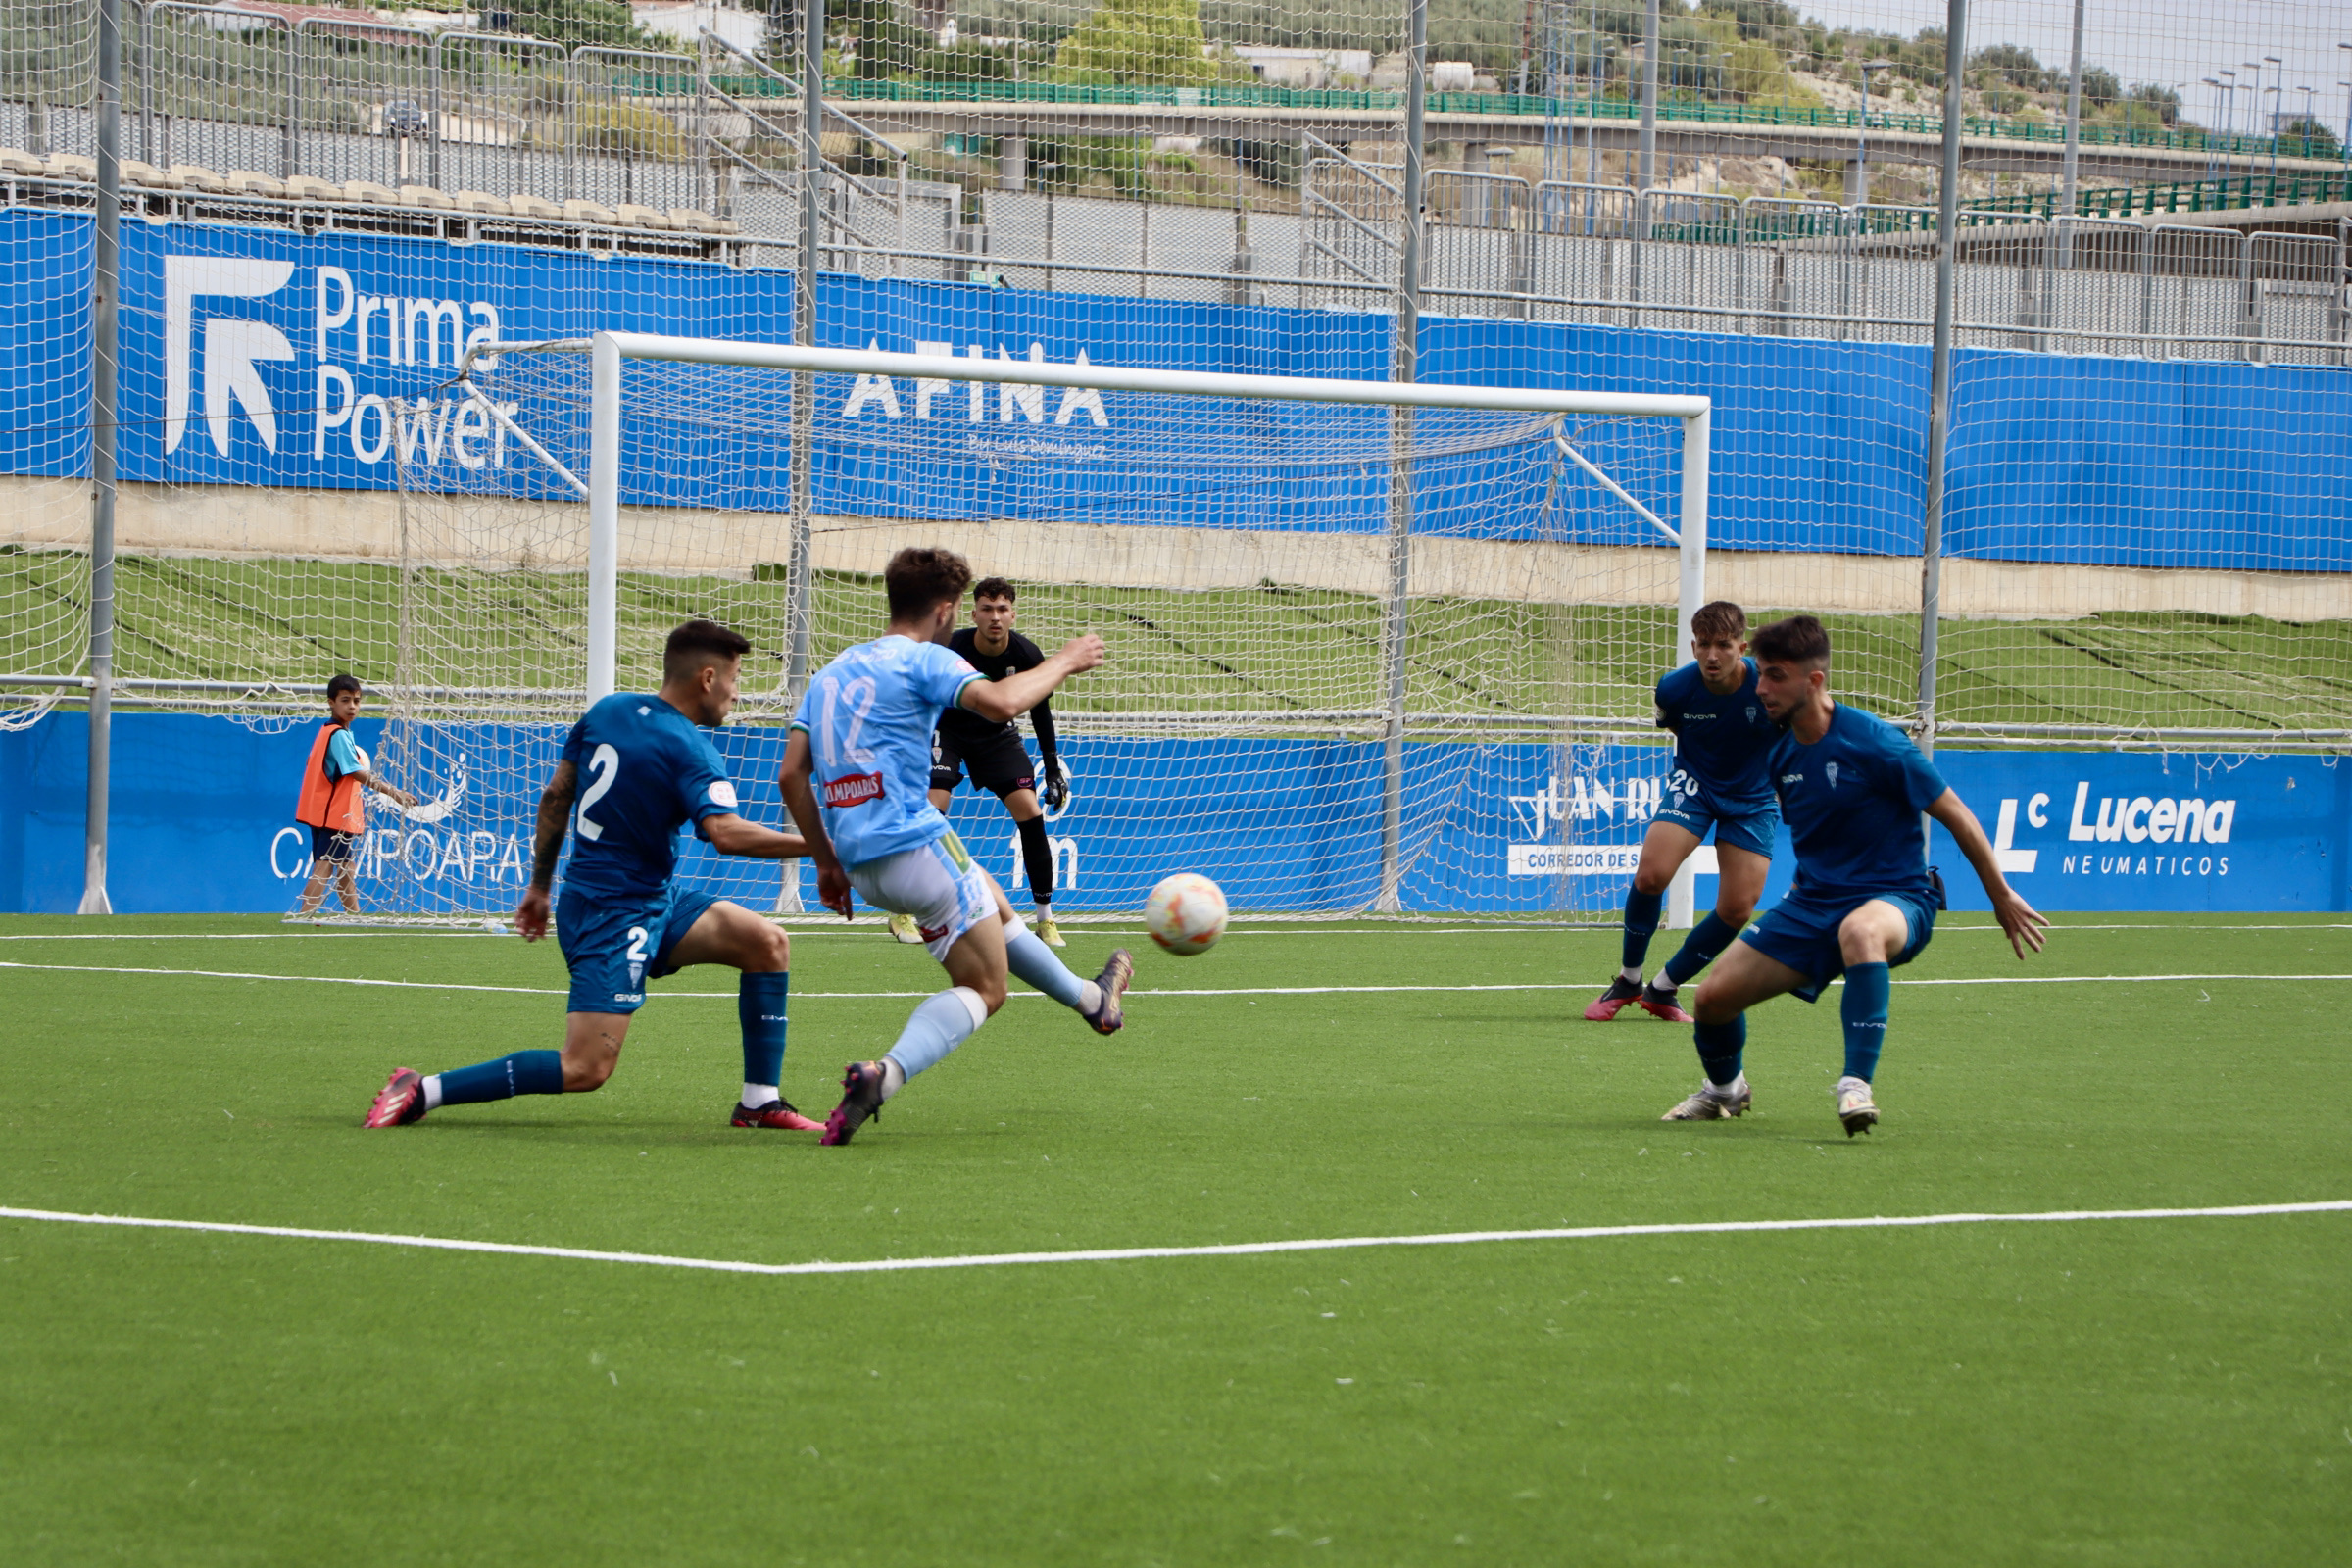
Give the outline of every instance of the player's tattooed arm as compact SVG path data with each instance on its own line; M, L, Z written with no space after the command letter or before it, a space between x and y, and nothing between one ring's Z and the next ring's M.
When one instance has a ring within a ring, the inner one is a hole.
M548 933L552 883L569 823L571 808L577 787L577 767L571 760L560 760L540 800L534 833L533 868L531 882L514 916L514 928L528 941L538 941Z
M791 731L778 776L779 791L794 822L801 830L808 857L817 862L819 902L850 919L852 913L851 889L847 876L827 834L811 784L813 760L808 732L797 728Z
M1976 816L1953 790L1948 789L1928 807L1928 814L1946 828L1975 869L1998 920L2019 957L2043 949L2048 919L2034 908L2009 885L1999 867L1996 854Z

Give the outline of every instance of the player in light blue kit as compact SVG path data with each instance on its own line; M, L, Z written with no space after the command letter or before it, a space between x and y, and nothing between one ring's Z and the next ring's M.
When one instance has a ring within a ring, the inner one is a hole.
M1583 1015L1590 1021L1609 1021L1631 1002L1667 1021L1690 1022L1677 1001L1679 989L1730 944L1749 918L1765 884L1779 825L1779 810L1763 761L1780 733L1758 697L1756 665L1746 656L1746 618L1740 605L1717 601L1701 607L1691 618L1693 661L1662 675L1655 688L1656 723L1676 735L1675 764L1663 805L1650 823L1625 906L1621 972ZM1644 986L1642 969L1670 882L1712 828L1717 845L1718 882L1715 908L1696 924L1655 980Z
M908 1079L945 1058L1004 1004L1008 971L1077 1012L1101 1035L1114 1034L1124 1023L1120 1002L1133 974L1132 956L1118 949L1095 980L1080 980L1016 915L999 885L971 858L928 797L934 733L942 710L956 705L991 722L1007 722L1102 659L1101 638L1081 635L1036 667L990 682L947 646L971 571L962 557L937 549L906 549L891 558L885 572L890 621L883 637L846 650L813 678L794 718L779 780L783 798L816 863L820 900L847 917L853 890L888 913L913 915L923 943L947 970L953 987L918 1005L892 1049L877 1060L852 1062L844 1075L844 1097L825 1124L823 1144L844 1145Z
M1761 629L1754 641L1762 701L1786 731L1768 756L1771 774L1793 843L1798 868L1792 891L1732 944L1697 992L1693 1034L1707 1081L1662 1118L1673 1122L1740 1116L1752 1100L1742 1069L1746 1010L1775 996L1792 994L1809 1003L1842 973L1843 1074L1835 1088L1837 1112L1849 1138L1879 1121L1872 1082L1886 1031L1890 968L1910 962L1928 944L1944 900L1941 879L1927 860L1928 831L1921 812L1943 824L1971 862L2017 956L2041 950L2047 921L2007 885L1982 825L1908 736L1878 716L1833 701L1826 689L1831 641L1817 618L1800 614Z
M400 1067L378 1094L365 1123L368 1128L410 1124L438 1107L526 1095L594 1091L611 1075L647 981L695 964L713 963L740 969L739 1012L744 1061L744 1089L731 1118L733 1126L812 1131L821 1127L783 1101L778 1087L786 1045L789 942L782 929L738 905L671 884L678 829L686 823L722 854L780 860L808 853L802 838L744 820L722 760L697 726L718 726L734 704L746 638L709 620L691 620L672 631L664 651L664 682L658 695L616 694L599 701L573 727L539 804L532 881L514 918L527 942L546 936L551 885L568 826L578 835L554 913L571 983L564 1049L523 1052L429 1077Z

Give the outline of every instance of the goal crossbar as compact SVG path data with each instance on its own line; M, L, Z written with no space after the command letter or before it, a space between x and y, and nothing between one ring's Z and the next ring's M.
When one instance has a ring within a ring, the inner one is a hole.
M473 345L459 368L460 378L482 359L513 352L590 353L602 342L618 358L855 375L1061 386L1211 398L1263 399L1487 412L1707 418L1712 400L1702 395L1623 393L1572 388L1519 388L1171 370L1104 365L1050 364L612 332L591 338Z

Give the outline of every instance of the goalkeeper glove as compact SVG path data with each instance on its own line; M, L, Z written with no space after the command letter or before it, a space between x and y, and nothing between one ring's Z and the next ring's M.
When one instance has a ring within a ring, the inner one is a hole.
M1044 784L1041 794L1042 803L1048 810L1058 812L1066 804L1069 792L1067 775L1057 759L1047 759L1044 767Z

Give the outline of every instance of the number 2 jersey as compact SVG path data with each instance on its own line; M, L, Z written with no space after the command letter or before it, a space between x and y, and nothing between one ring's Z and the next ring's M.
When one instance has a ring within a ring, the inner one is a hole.
M947 818L928 802L933 735L943 711L956 705L965 685L984 677L949 647L894 634L845 650L811 680L790 726L809 734L814 783L827 832L842 862L855 865L932 843L948 831Z
M618 693L596 702L569 731L561 756L578 769L573 817L573 844L565 875L565 889L602 900L651 899L663 893L675 867L678 828L711 815L736 813L739 800L722 761L705 734L677 710L658 696Z

